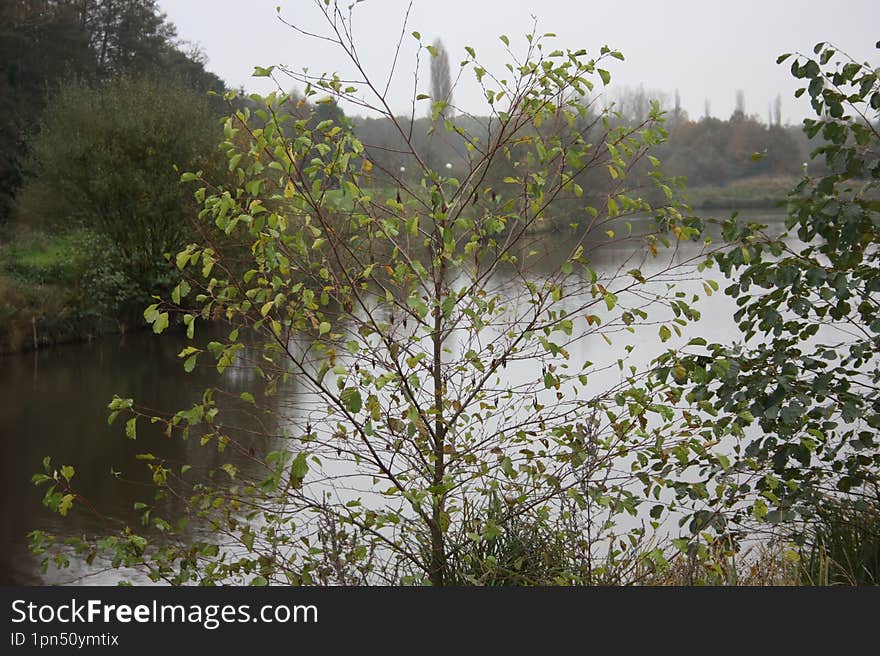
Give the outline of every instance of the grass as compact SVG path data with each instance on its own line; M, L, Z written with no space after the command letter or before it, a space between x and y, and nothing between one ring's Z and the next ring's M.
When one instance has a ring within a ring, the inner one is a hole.
M13 232L8 230L7 239L0 239L0 276L14 279L24 283L46 284L51 283L61 283L69 281L73 274L72 268L73 256L76 251L76 233L69 233L61 235L50 235L40 232L19 229Z
M733 553L717 542L704 558L693 558L683 554L671 560L667 568L658 570L643 577L642 584L653 586L725 586L742 587L765 586L801 586L801 556L793 545L777 540L752 544L738 553Z
M861 503L841 499L819 509L815 521L811 526L810 537L803 551L802 583L816 585L880 585L880 501Z
M72 266L76 235L72 233L56 236L34 231L7 227L0 238L0 353L7 353L41 347L50 344L79 339L89 336L81 333L83 328L72 306L72 293L74 272Z

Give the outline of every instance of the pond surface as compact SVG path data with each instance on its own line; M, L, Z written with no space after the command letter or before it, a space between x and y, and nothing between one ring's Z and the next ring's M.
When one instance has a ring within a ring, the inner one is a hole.
M137 525L133 502L144 498L145 477L143 464L134 457L147 449L171 462L209 466L219 464L204 461L219 457L214 450L198 448L196 443L166 438L158 431L140 425L137 441L125 439L121 421L109 427L107 405L114 395L135 398L142 406L175 411L199 400L204 388L217 384L217 373L209 366L185 374L177 355L187 342L182 335L145 332L0 358L0 481L0 585L115 583L121 579L142 582L132 574L73 562L69 569L40 571L39 559L29 552L27 532L40 529L63 536L97 532L121 520ZM30 481L32 474L42 471L42 459L51 454L53 465L75 464L77 488L99 508L100 514L77 512L64 519L41 506L43 488L35 488ZM721 292L695 306L703 313L699 324L688 329L682 340L701 334L715 341L730 341L739 338L732 319L732 301ZM601 273L612 275L633 256L634 243L609 243L591 253L592 265ZM699 254L702 244L688 241L641 266L645 274L672 261L683 262ZM234 395L255 388L255 377L246 369L232 367L223 376L223 386ZM628 343L642 339L654 345L638 359L645 363L672 343L659 345L656 325L651 325L643 336L629 336ZM683 270L675 282L681 290L702 292L703 277ZM239 453L224 453L222 461L248 467L247 436ZM586 341L571 356L597 362L597 344ZM615 341L612 346L601 346L601 360L614 363L626 341ZM534 376L533 365L509 367L507 377ZM756 220L777 224L782 214L774 211L753 213ZM608 370L606 383L617 382L618 372ZM547 250L563 250L567 245L550 243ZM725 286L716 270L706 275ZM283 390L292 405L295 389ZM174 501L168 501L167 515L174 515Z

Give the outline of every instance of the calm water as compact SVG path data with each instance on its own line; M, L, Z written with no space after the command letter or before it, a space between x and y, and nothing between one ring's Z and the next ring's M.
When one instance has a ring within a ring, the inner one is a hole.
M133 575L74 563L68 570L40 572L38 559L27 550L27 532L37 529L68 535L98 532L107 526L107 519L78 512L63 520L40 504L44 488L35 488L29 481L47 454L52 456L54 465L75 464L77 486L106 517L138 524L131 505L144 497L144 467L134 456L147 450L176 463L191 462L209 467L225 461L248 467L248 436L241 437L242 451L222 454L176 439L168 439L140 421L137 441L125 439L121 422L108 427L106 405L113 396L132 397L148 408L178 410L199 399L203 388L217 384L217 374L209 367L186 375L177 356L186 341L180 334L156 336L148 332L119 338L110 337L95 343L63 346L49 350L0 358L0 479L3 485L0 500L0 584L114 583L123 577L138 583ZM609 243L591 254L594 267L605 274L640 266L645 274L671 261L685 261L698 253L702 245L691 242L644 264L632 258L634 245ZM718 341L738 337L732 322L730 299L718 293L696 305L704 317L683 339L702 333ZM653 346L638 356L643 363L673 343L659 345L656 325L609 348L603 341L581 343L572 357L598 362L615 362L624 344L643 341ZM234 394L257 387L251 373L245 368L231 368L223 375L222 385ZM677 277L679 289L702 292L702 280L693 273ZM508 368L507 376L534 376L529 366ZM291 403L297 392L294 384L282 393ZM768 221L780 218L779 213L762 212L759 217ZM614 370L604 374L608 383L616 382Z

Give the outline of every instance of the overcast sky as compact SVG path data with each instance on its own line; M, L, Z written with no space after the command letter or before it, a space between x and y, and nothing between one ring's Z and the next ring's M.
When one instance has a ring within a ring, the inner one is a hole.
M513 52L523 52L524 35L537 17L540 32L555 32L554 47L585 48L595 54L603 43L622 51L626 59L611 66L612 86L644 87L671 95L678 89L683 107L693 119L701 116L708 100L711 114L726 119L734 109L737 88L745 91L746 111L765 120L769 104L781 92L784 122L798 122L810 111L804 100L791 97L798 84L790 75L788 65L775 65L778 54L795 50L809 52L817 41L831 41L861 61L877 61L874 45L880 37L880 2L876 0L848 0L844 3L813 0L742 0L721 2L708 0L609 0L598 2L591 0L414 0L389 98L395 112L406 113L412 94L416 41L408 34L417 29L426 43L440 37L449 52L454 77L466 45L474 47L487 70L500 72L508 59L498 35L508 34ZM305 37L279 22L275 7L281 5L281 16L309 31L327 33L326 24L314 0L158 0L182 39L198 45L208 57L208 67L232 86L260 92L270 90L266 78L251 78L254 67L281 64L315 73L337 71L344 76L353 72L343 53L323 42ZM384 87L409 0L361 0L354 9L354 32L366 71ZM472 113L485 113L479 90L470 73L454 92L455 104ZM428 71L424 56L419 91L427 91Z

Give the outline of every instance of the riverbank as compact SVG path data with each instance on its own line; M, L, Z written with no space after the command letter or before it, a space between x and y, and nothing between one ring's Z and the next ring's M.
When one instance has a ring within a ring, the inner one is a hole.
M94 263L94 243L90 236L80 231L72 231L58 235L51 235L38 231L7 227L0 238L0 355L40 349L61 344L90 341L104 334L119 334L129 329L130 320L112 318L94 285L95 277L90 265Z
M784 205L790 191L798 184L799 179L795 177L781 176L773 177L761 176L738 179L722 186L709 186L688 187L686 195L691 207L696 210L709 210L728 209L732 210L755 209L773 209Z

